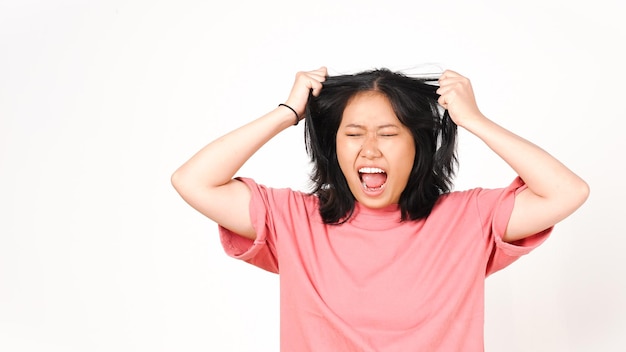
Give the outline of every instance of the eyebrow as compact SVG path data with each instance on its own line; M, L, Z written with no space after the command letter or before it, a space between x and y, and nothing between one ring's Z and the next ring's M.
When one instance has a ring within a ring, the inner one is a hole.
M346 128L355 128L366 129L366 127L362 125L356 124L349 124L344 127ZM394 128L398 128L400 127L394 124L386 124L384 125L377 126L377 129L381 129L393 127Z

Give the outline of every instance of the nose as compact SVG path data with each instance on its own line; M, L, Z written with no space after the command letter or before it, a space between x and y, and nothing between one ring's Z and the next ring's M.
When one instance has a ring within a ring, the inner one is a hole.
M362 145L361 148L360 154L364 157L370 159L377 158L383 155L378 147L378 142L376 137L372 136L368 136Z

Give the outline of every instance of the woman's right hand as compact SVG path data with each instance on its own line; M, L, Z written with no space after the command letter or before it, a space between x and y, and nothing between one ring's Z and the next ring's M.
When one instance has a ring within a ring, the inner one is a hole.
M220 137L207 145L188 160L172 176L172 183L184 200L201 213L226 228L244 237L254 240L257 235L250 214L251 191L244 183L233 178L235 174L255 152L277 134L291 125L291 112L277 111L277 108L257 119ZM316 70L307 72L299 72L287 101L285 103L297 111L299 116L303 116L311 89L314 96L319 95L328 70L324 66Z
M309 93L312 91L313 96L318 96L323 86L322 83L326 80L327 74L327 68L323 66L318 69L311 71L302 71L297 73L293 87L285 104L290 106L297 112L300 117L304 116L306 105L309 97Z

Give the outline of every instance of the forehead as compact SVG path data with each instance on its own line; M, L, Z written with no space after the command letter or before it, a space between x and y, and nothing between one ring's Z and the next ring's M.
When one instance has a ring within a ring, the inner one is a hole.
M382 93L374 91L369 91L356 94L349 100L344 110L341 123L341 126L352 125L366 126L375 125L389 125L387 124L401 125L388 98Z

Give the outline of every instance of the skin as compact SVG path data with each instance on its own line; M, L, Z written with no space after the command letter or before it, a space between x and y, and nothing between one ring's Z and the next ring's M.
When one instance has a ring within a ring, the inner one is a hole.
M480 139L499 156L525 181L527 188L516 195L513 210L503 240L513 242L534 234L552 226L570 215L586 201L590 189L583 180L544 150L500 126L483 115L478 109L470 81L456 72L447 70L440 76L439 103L448 110L453 121ZM279 107L265 115L221 137L204 147L180 167L172 176L172 184L186 202L210 219L246 238L255 239L256 235L249 216L250 191L244 183L233 179L234 175L259 148L276 135L293 124L294 113L286 107ZM368 206L376 207L396 200L396 192L407 181L402 179L403 170L397 169L396 160L391 158L383 137L374 133L381 123L363 122L367 136L359 153L351 142L338 141L343 147L338 152L345 161L342 168L347 179L354 180L354 167L357 159L374 160L380 155L381 166L389 167L389 192L385 191L380 204L361 197ZM303 116L310 89L315 96L319 95L327 74L325 67L316 70L298 73L290 93L285 103L295 109L299 116ZM381 108L384 104L369 103ZM358 200L359 191L353 191Z
M336 141L338 161L341 169L356 200L367 207L372 208L382 208L399 202L400 196L406 186L412 167L415 154L415 147L412 136L408 128L401 123L395 114L389 100L382 94L375 92L365 92L357 95L350 100L344 111L341 123L338 130ZM368 192L363 186L358 171L363 167L375 167L384 170L387 175L387 180L381 192Z
M439 102L449 113L454 122L480 139L509 165L524 181L528 187L516 196L513 210L504 237L504 241L511 242L522 239L552 226L571 214L587 200L589 193L589 188L585 181L548 153L539 147L493 122L483 115L478 108L469 79L451 70L446 70L439 79L440 87L437 92L440 96Z

